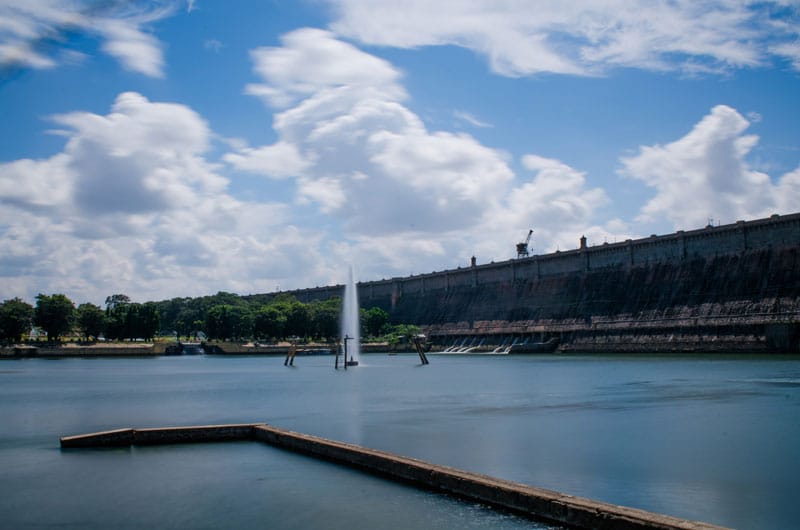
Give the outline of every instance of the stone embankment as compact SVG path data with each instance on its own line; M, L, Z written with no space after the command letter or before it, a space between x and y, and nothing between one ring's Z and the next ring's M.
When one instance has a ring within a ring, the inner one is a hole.
M600 502L521 484L346 443L280 429L266 424L236 424L228 425L140 429L121 429L84 435L61 437L61 448L111 447L160 444L255 440L296 452L345 465L395 480L522 514L537 519L586 529L649 530L658 529L709 530L722 528L710 524L686 520L636 509Z
M43 343L31 345L20 345L0 348L0 358L38 357L49 358L84 357L147 357L165 354L165 345L158 343L110 343L82 344L78 343L52 344Z

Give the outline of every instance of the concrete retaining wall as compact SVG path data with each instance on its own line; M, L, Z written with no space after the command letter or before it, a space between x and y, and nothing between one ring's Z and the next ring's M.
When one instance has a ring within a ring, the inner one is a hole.
M358 446L285 430L264 424L235 424L231 425L201 426L145 429L124 429L60 438L62 448L102 447L239 440L258 440L278 447L357 468L371 473L519 513L535 518L580 528L629 530L654 529L710 530L722 528L710 524L685 520L640 510L601 502L525 485Z
M154 445L184 443L199 443L223 441L249 440L253 438L253 424L232 424L228 425L200 426L137 429L129 428L81 435L60 437L61 448L112 447L139 445Z

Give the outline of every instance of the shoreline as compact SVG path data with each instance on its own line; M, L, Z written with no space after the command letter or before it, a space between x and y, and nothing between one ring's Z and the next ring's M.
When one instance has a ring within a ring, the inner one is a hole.
M608 343L591 343L562 345L558 350L552 352L498 353L489 348L482 348L467 352L448 352L440 347L434 347L426 354L437 356L448 356L457 355L465 357L506 356L569 356L592 355L673 355L677 356L730 355L752 355L768 357L786 357L797 356L798 352L770 350L762 347L755 347L751 344L722 341L716 342L710 341L701 343L644 343L640 342ZM149 344L136 347L72 347L50 348L22 347L17 346L0 348L0 360L31 359L98 358L147 358L200 355L239 357L244 356L284 357L289 350L289 346L276 346L268 348L249 348L233 347L229 351L221 350L199 353L167 353L161 348ZM362 350L361 354L372 355L385 355L402 353L413 354L413 350L409 348L392 350L382 347ZM308 348L312 351L298 350L297 357L316 356L334 356L318 348Z

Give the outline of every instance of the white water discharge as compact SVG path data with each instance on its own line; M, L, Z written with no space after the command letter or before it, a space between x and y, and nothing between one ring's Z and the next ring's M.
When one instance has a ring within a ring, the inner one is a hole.
M342 311L341 334L342 340L347 342L347 360L360 361L360 319L358 298L353 266L351 265L349 269L349 275L348 280L345 285L345 290ZM349 336L349 340L345 339Z

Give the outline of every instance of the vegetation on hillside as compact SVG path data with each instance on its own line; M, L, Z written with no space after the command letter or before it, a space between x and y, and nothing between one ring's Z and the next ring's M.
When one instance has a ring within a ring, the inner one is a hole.
M195 298L176 298L157 302L135 303L126 294L114 294L105 299L105 308L89 303L77 305L64 294L37 295L35 307L17 298L0 302L0 341L6 344L18 342L29 334L55 341L68 336L85 340L151 340L158 335L190 340L202 338L225 341L278 341L290 338L323 341L338 338L342 302L339 298L303 303L289 294L247 296L243 297L232 293L220 292L215 295ZM378 307L361 310L362 337L368 340L382 338L395 342L398 336L408 333L404 326L390 325L388 312Z

